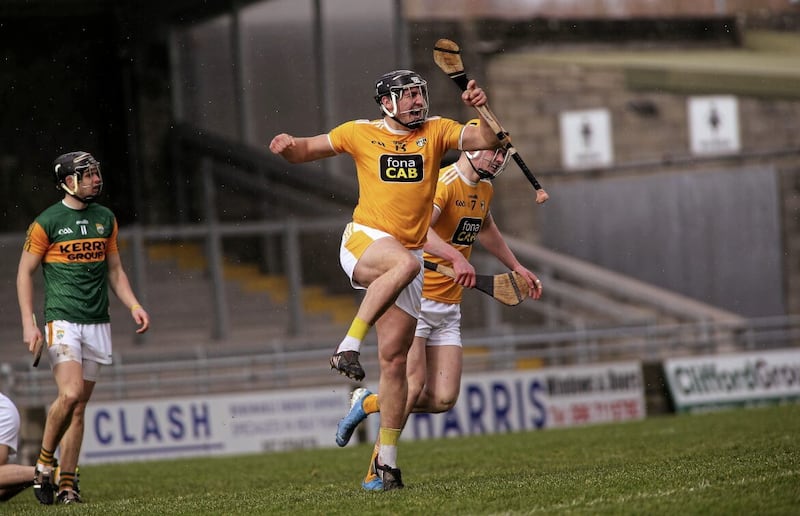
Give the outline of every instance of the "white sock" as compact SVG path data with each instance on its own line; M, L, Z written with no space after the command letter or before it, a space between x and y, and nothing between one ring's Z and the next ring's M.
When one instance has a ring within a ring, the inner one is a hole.
M393 468L396 468L397 460L397 446L393 445L381 445L378 456L378 463L382 465L387 465Z
M339 353L345 351L353 351L360 352L361 341L353 337L349 336L346 336L337 348L336 353Z

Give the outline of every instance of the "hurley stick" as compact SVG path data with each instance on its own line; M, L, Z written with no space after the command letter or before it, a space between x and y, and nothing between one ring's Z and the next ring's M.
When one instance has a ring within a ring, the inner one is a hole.
M519 304L527 297L529 290L527 283L522 275L513 271L506 273L498 274L493 276L477 274L475 288L480 291L492 297L496 300L508 306L514 306ZM450 267L425 260L424 263L425 268L432 270L449 277L455 279L456 276L454 270Z
M34 356L33 367L38 367L42 354L44 347L44 340L38 338L34 346L33 354ZM33 318L33 323L37 326L36 317L34 313Z
M509 136L487 104L475 108L493 130L503 146L512 157L536 191L536 202L541 205L548 200L549 196L532 173L512 144ZM445 72L463 91L467 89L468 79L461 58L459 46L453 41L446 39L440 39L435 43L433 54L434 60L441 70Z

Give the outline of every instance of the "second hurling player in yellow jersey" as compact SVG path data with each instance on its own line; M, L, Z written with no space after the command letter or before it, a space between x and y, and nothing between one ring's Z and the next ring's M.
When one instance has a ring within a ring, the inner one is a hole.
M345 229L340 250L340 261L354 288L367 289L350 329L330 360L331 367L353 379L363 380L365 373L359 362L360 345L371 327L376 326L380 367L379 390L383 395L378 452L372 466L382 480L382 490L404 487L397 465L397 443L404 420L404 410L408 389L406 374L407 355L412 343L421 301L422 277L422 251L431 214L433 197L442 156L450 149L473 150L498 147L500 143L487 124L464 126L452 120L429 116L427 82L411 70L396 70L383 75L375 82L375 98L382 118L373 121L361 120L346 122L327 133L309 137L297 137L284 133L276 135L270 143L270 150L292 163L301 163L347 153L354 159L359 185L359 199L351 222ZM465 106L476 107L487 104L486 93L472 79L461 96Z

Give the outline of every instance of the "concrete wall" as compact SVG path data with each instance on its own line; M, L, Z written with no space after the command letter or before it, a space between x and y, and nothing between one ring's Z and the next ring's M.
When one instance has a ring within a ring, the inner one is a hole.
M604 257L603 231L594 231L600 221L584 210L580 220L560 221L551 214L571 207L558 204L577 200L565 192L579 184L586 195L607 190L605 182L629 185L636 179L674 174L699 174L729 170L732 177L719 183L736 194L737 201L728 203L729 234L713 235L723 241L741 241L741 234L774 234L772 240L749 239L770 257L738 267L712 269L707 282L732 282L731 270L738 270L751 284L770 285L770 301L761 307L769 313L784 305L786 313L800 313L800 101L793 88L783 89L784 84L800 85L793 61L800 58L786 49L738 64L732 56L749 55L731 42L704 43L700 48L687 44L677 51L671 41L661 49L649 47L654 59L627 45L603 45L584 42L547 46L531 34L536 43L526 44L523 35L488 42L475 31L475 25L439 22L415 25L415 66L430 79L433 112L465 120L475 115L460 107L455 86L431 62L432 43L440 36L471 44L462 46L462 55L469 75L480 79L490 94L490 103L523 157L552 196L544 207L533 204L533 190L514 165L494 183L498 192L492 209L502 231L551 246L554 233L568 239L570 234L594 235L597 240L584 242L582 258L613 268L626 260ZM566 171L562 165L559 116L563 111L604 108L611 114L614 160L613 166L581 171ZM694 157L690 151L687 100L694 95L734 95L738 104L741 152L715 157ZM661 283L642 266L620 271ZM760 231L759 210L767 210L777 222ZM698 203L710 218L724 206L718 202ZM625 198L604 197L617 212L624 214ZM750 180L737 185L734 171L751 169ZM692 266L691 248L673 257ZM750 315L765 315L754 306L760 297L751 292ZM739 258L754 258L753 249L743 244ZM768 267L769 275L781 275L779 285L763 280ZM683 293L691 294L689 277L701 273L688 271ZM659 61L654 54L669 54L667 61ZM586 202L602 202L597 197ZM765 174L761 182L758 169Z

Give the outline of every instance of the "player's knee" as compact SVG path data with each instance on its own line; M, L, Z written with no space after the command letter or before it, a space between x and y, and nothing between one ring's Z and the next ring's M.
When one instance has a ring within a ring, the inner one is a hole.
M437 400L432 406L427 407L427 412L435 414L446 412L453 408L454 403L450 403L446 401L441 400Z
M446 400L440 400L440 407L442 412L444 412L448 411L454 407L456 403L456 399L448 399Z
M419 273L421 269L421 265L418 259L412 253L406 253L403 259L398 263L397 267L401 274L406 284L410 283Z
M59 393L58 401L64 408L73 413L80 402L80 392L72 391L66 391Z
M437 396L432 398L434 401L434 406L430 408L430 412L435 413L447 412L455 406L457 400L458 394L456 393L455 395L443 396Z
M396 379L406 378L406 357L400 352L388 355L384 353L380 355L381 369L381 375L385 375L388 377Z
M73 406L73 419L77 418L82 420L84 416L87 404L85 401L79 401Z

